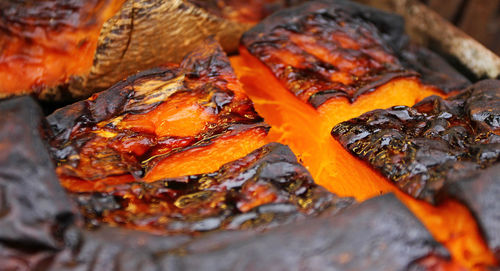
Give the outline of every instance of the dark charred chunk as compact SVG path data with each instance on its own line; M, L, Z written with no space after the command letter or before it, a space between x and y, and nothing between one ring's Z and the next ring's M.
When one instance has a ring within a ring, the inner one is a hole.
M436 194L448 180L474 173L478 169L488 167L498 162L500 155L500 80L486 80L475 84L456 96L446 99L435 96L428 97L412 107L398 106L385 110L376 110L340 124L333 128L332 135L342 143L344 147L377 169L394 182L405 192L417 198L432 202L436 201Z
M29 248L33 251L42 250L54 250L62 248L64 244L64 231L73 221L73 211L76 210L60 185L55 174L53 165L40 134L43 115L37 104L31 98L23 97L0 102L0 238L2 245L10 245Z
M464 203L471 211L476 218L486 240L490 248L494 250L496 255L497 260L500 260L500 218L499 214L500 202L498 197L500 194L500 166L498 164L487 169L477 171L473 174L464 178L456 177L453 181L445 185L442 195L454 197Z
M58 175L70 178L77 178L91 181L117 175L131 174L135 177L141 177L160 160L174 154L194 148L211 144L215 138L230 136L254 129L267 133L268 127L254 109L252 103L245 95L242 90L237 88L236 78L225 54L215 41L210 40L203 46L187 55L180 65L174 64L142 72L130 77L107 90L97 94L87 100L81 101L58 110L46 118L51 128L49 139L52 149L52 154L58 164ZM180 111L185 107L192 107L191 111L208 116L206 122L200 130L192 134L158 133L157 128L162 119L158 118L153 126L147 124L153 117L147 115L162 105ZM143 118L142 122L138 124L138 118Z
M350 204L351 200L347 198L341 199L314 184L312 178L305 168L298 163L294 155L288 147L277 143L271 143L242 158L222 166L219 171L211 173L164 180L151 183L132 183L106 187L109 192L91 193L72 193L86 218L89 226L94 226L101 222L164 233L190 233L224 229L236 229L253 228L264 229L309 215L316 215L327 209L340 209Z
M264 20L258 25L244 34L242 42L249 52L267 65L281 82L300 99L317 107L330 98L342 96L354 101L358 96L370 91L394 78L400 77L417 76L415 72L407 71L397 58L397 54L406 43L403 18L347 1L313 1L300 6L278 12Z

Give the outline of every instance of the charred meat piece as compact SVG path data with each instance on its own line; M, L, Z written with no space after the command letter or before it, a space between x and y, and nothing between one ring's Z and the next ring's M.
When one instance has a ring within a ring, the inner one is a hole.
M7 0L0 2L0 79L0 97L32 93L51 96L50 90L45 87L63 83L71 76L85 74L91 67L94 53L96 49L99 35L103 23L112 16L120 7L124 0L59 1L55 0L36 1L32 0L24 1ZM45 93L40 93L45 88Z
M394 182L404 191L414 197L435 203L437 193L448 179L469 174L481 168L485 168L499 162L500 150L500 80L486 80L475 84L456 96L446 99L434 96L429 97L412 107L398 106L385 110L376 110L340 124L333 128L332 135L354 154L371 165Z
M271 16L244 34L242 42L250 53L268 66L277 78L292 92L303 101L317 107L330 98L342 96L354 101L360 95L397 77L416 76L416 73L406 71L395 54L404 41L403 20L399 17L346 1L314 1L299 7L285 10Z
M476 171L468 176L455 178L453 182L447 183L443 189L443 195L456 198L468 206L471 211L477 219L480 227L490 248L494 250L498 261L500 261L500 215L499 217L500 203L498 196L500 193L500 164L486 169Z
M350 204L350 198L340 199L315 184L306 169L297 162L295 157L289 148L277 143L271 143L242 158L224 165L217 172L169 179L148 183L138 182L106 187L106 192L72 193L91 227L102 221L115 225L122 225L130 228L143 229L161 233L191 233L222 229L233 229L252 228L263 229L295 220L306 215L316 215L327 209L340 209Z
M50 128L52 153L58 165L57 170L63 186L72 191L94 191L103 190L108 185L133 182L137 180L152 182L166 178L211 172L217 170L223 164L242 157L266 143L264 139L269 128L254 110L252 103L243 92L224 53L216 42L210 41L203 46L189 54L180 65L172 65L143 72L124 80L111 88L88 99L65 107L55 112L47 118Z

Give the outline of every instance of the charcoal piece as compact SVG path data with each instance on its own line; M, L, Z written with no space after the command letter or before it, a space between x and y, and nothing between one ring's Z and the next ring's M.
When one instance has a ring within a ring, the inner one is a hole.
M150 230L159 233L177 234L182 233L190 234L225 229L242 229L249 228L263 230L300 219L320 214L326 210L332 213L349 205L354 201L350 198L340 198L317 186L307 170L299 164L293 152L286 146L276 143L270 143L256 150L244 157L224 165L216 172L162 180L150 183L135 182L108 187L105 192L69 193L78 203L89 227L95 227L105 223L133 228Z
M400 189L416 198L435 203L437 193L448 179L466 176L481 168L485 168L497 163L500 156L500 80L484 80L469 87L457 95L447 99L431 96L411 107L397 106L384 110L375 110L335 126L332 130L332 134L344 147L379 171L398 185Z
M398 58L398 54L406 47L408 38L404 33L404 22L401 17L352 2L342 0L338 1L312 1L299 6L275 13L244 34L241 42L249 52L269 67L275 76L292 92L300 99L317 107L332 98L342 96L353 102L361 95L372 91L377 87L395 78L419 76L416 72L407 70Z
M497 259L500 260L500 202L498 197L500 194L500 165L496 165L487 169L478 171L465 178L457 178L452 182L448 183L443 189L442 197L450 196L459 200L465 204L471 211L477 220L486 241L489 246L495 253Z
M43 115L37 104L30 97L21 97L0 102L0 240L5 244L10 244L23 247L28 246L31 250L42 249L57 249L63 247L63 233L65 229L73 220L73 206L58 181L54 171L52 161L40 136Z

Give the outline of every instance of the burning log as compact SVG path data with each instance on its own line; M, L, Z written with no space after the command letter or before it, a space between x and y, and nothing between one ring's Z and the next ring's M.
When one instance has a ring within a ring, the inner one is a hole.
M285 146L275 143L264 145L268 127L254 110L251 102L244 94L222 49L212 40L186 56L183 63L140 73L91 98L60 109L46 119L52 129L48 132L53 154L58 165L57 172L63 186L76 198L89 226L95 226L102 222L161 233L189 233L223 229L237 229L241 227L266 227L279 221L290 221L304 214L318 214L326 208L340 208L350 201L338 199L326 191L316 186L306 169L298 163L293 153Z
M402 21L400 17L346 1L335 2L313 1L298 7L277 12L243 35L240 56L233 58L232 64L259 112L274 129L284 131L276 136L277 140L290 146L308 165L318 183L327 187L331 186L331 177L342 171L358 180L380 178L370 173L361 173L357 177L358 166L351 168L346 164L349 159L329 137L332 126L371 110L397 105L410 105L432 94L444 96L451 91L468 84L468 81L447 65L440 64L448 73L425 70L418 60L427 55L426 51L407 45ZM423 72L426 82L442 86L446 91L421 83L417 73L409 67ZM292 104L301 109L295 114L289 113L287 107ZM316 149L324 149L327 145L331 153L318 154ZM343 180L339 180L346 188L359 181L347 183ZM299 98L305 105L297 103L289 94ZM270 104L268 100L281 101L275 106ZM308 127L310 134L304 133L302 127ZM447 80L443 84L443 78L457 78L457 80ZM340 158L330 162L328 156ZM433 63L444 63L438 57ZM306 105L312 105L317 110L312 110Z
M54 94L49 88L67 81L72 75L86 74L92 65L92 60L97 46L99 33L103 23L111 17L120 7L123 1L102 0L76 1L64 2L52 0L41 3L37 1L14 1L10 0L0 2L0 82L0 98L33 93L33 92L50 100Z
M23 97L0 102L0 147L1 151L0 160L0 190L2 198L0 224L1 228L0 237L2 246L18 246L38 250L58 250L64 246L64 232L73 222L73 213L74 209L64 190L60 185L54 170L50 155L47 152L45 142L41 139L43 114L35 102L31 98Z
M248 52L269 67L273 73L285 87L299 98L317 108L332 98L345 97L352 103L362 95L368 93L394 79L403 78L410 80L419 75L405 67L403 61L403 52L411 58L412 54L405 50L407 46L407 37L404 33L404 23L401 17L346 1L338 1L334 3L326 1L314 1L299 7L278 12L244 34L242 42ZM457 89L467 83L463 77L457 76L459 84L451 86ZM448 80L447 84L454 84Z
M102 191L97 192L71 193L80 206L82 212L87 219L87 226L96 227L102 222L114 225L166 234L181 233L188 234L226 229L239 229L252 228L262 230L309 216L320 214L327 209L333 214L333 210L339 210L350 204L352 200L348 198L338 198L315 184L306 169L298 163L289 148L277 143L270 143L256 150L244 157L224 165L217 171L212 173L186 176L147 183L138 181L120 185L109 185Z
M223 51L214 40L188 55L180 65L172 65L142 72L119 83L108 90L76 103L60 109L47 118L53 134L50 139L54 156L59 165L57 170L64 186L73 191L97 190L104 185L131 182L138 178L151 182L171 177L213 172L224 164L239 158L264 145L268 127L254 110L252 103L243 92Z

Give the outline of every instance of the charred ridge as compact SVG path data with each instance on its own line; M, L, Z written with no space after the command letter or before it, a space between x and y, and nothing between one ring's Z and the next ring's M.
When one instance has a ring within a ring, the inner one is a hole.
M102 179L108 176L132 173L135 177L141 177L160 160L171 155L202 146L210 145L216 138L233 136L245 131L258 130L267 133L268 127L254 109L252 103L240 89L226 55L215 41L210 40L203 46L187 55L180 65L172 64L139 73L126 79L107 90L97 94L88 99L62 108L47 117L50 128L49 135L53 157L57 161L60 175L88 180ZM206 116L206 123L193 133L176 135L175 132L158 132L159 123L152 126L147 124L155 110L178 110L190 106L201 115ZM120 146L131 145L138 147L132 150L120 150ZM138 120L143 121L137 125Z
M435 203L437 199L437 194L445 184L454 179L472 174L479 169L488 167L498 163L500 155L500 80L484 80L473 85L456 96L445 99L435 96L428 97L412 107L398 106L383 110L376 110L364 114L357 118L341 123L332 129L332 136L341 142L343 146L386 176L405 192L416 198Z
M429 257L444 262L449 261L446 250L437 243L406 207L392 195L384 195L352 206L335 215L327 212L320 216L272 229L263 233L245 230L231 231L219 231L190 239L185 236L156 236L146 233L121 229L103 228L96 231L84 231L79 250L73 257L64 258L61 252L51 264L52 268L75 266L72 259L78 258L77 267L87 266L89 262L106 264L112 266L121 266L126 270L132 270L139 266L143 269L196 270L260 270L272 267L281 270L293 270L297 269L322 270L333 268L344 270L415 270L417 266L426 266L421 262ZM97 254L87 253L96 249L102 252Z
M98 226L101 222L138 229L144 228L159 233L174 234L183 233L188 234L226 229L265 229L321 213L325 210L339 210L353 203L351 198L339 198L315 184L312 178L305 168L297 162L295 156L289 148L277 143L271 143L242 158L224 165L216 172L168 179L150 183L131 183L107 187L106 192L84 193L71 193L72 197L77 201L90 227Z

